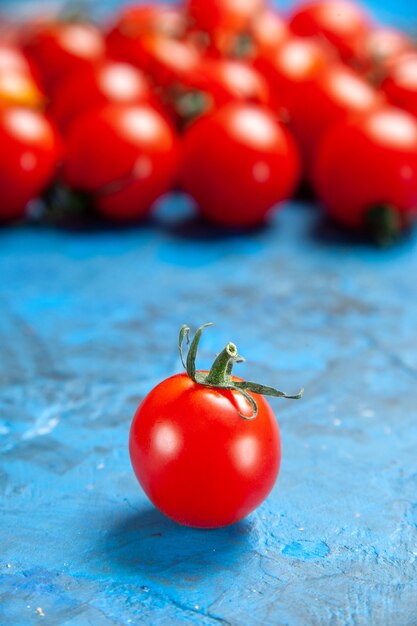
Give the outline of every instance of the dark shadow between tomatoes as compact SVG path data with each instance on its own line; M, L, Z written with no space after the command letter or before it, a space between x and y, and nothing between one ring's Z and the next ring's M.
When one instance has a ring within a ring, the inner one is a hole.
M246 519L233 525L218 529L204 530L178 525L149 505L137 512L127 511L109 528L104 540L104 546L100 546L100 552L106 554L105 558L114 564L115 568L135 573L141 571L147 575L165 578L168 583L172 583L173 567L177 581L182 577L187 580L190 576L203 577L217 573L229 565L232 566L235 561L251 550L252 525L250 519Z

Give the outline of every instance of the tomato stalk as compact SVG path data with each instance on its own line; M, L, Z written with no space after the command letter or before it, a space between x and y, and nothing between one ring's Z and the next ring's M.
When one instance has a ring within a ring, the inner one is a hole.
M289 399L300 399L304 392L304 388L294 395L289 395L272 387L249 381L237 381L233 379L232 374L233 367L235 363L243 362L245 359L239 355L235 344L229 342L217 357L208 373L196 370L195 363L199 344L203 330L213 324L207 323L198 328L190 345L186 360L184 360L183 349L184 338L189 345L190 328L186 325L182 325L179 336L179 350L182 363L189 377L195 382L203 386L222 389L235 390L245 397L252 408L252 414L248 416L238 413L243 419L251 420L257 417L258 407L255 399L251 393Z
M382 247L389 246L399 240L406 226L401 214L394 206L386 204L383 204L372 207L366 214L366 228L371 237L376 244Z

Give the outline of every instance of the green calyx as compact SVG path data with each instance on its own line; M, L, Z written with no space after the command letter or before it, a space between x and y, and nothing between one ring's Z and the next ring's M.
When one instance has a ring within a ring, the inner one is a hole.
M300 399L303 395L305 389L301 389L296 395L289 395L272 387L248 381L236 381L232 379L232 370L235 363L243 362L245 359L238 354L237 347L230 341L216 358L209 372L206 373L196 370L195 363L199 344L203 330L213 324L208 322L198 328L191 343L189 338L190 332L190 328L186 325L182 325L179 336L179 350L182 363L188 375L194 382L207 387L231 390L236 391L243 395L251 406L253 411L252 415L246 416L239 413L239 416L247 420L251 420L257 417L258 409L257 404L251 393L275 397L282 397L288 399ZM183 348L184 340L190 345L186 359L184 359Z
M399 211L394 206L387 204L373 206L366 214L366 229L375 243L381 247L387 247L392 245L400 239L405 228L405 224Z

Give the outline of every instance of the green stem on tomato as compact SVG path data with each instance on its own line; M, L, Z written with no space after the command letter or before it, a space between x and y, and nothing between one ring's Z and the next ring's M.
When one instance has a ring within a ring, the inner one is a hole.
M237 348L232 342L228 343L223 350L216 358L209 372L206 373L196 370L195 363L200 339L204 328L213 325L210 323L206 323L198 328L190 345L186 360L184 359L183 350L184 338L189 343L190 328L186 325L182 325L179 336L179 348L181 361L189 377L195 382L204 386L222 389L234 390L240 393L248 402L252 408L252 414L248 416L239 413L240 417L249 420L256 418L258 410L257 404L255 399L251 394L257 394L290 399L298 399L302 397L304 391L302 388L296 395L289 395L272 387L248 381L235 381L232 377L232 371L234 364L244 361L244 358L239 355Z
M400 239L401 235L405 228L405 224L403 220L402 216L397 208L388 204L380 204L369 209L366 215L366 229L374 242L381 247L386 247L391 245Z

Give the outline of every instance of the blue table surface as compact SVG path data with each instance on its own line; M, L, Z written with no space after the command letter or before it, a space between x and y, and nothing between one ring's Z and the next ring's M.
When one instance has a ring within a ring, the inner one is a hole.
M16 227L0 230L0 624L56 626L172 625L293 626L416 626L417 613L417 235L410 236L392 250L379 250L342 234L323 221L316 207L301 202L288 204L274 216L268 228L240 236L217 232L187 219L189 208L182 197L171 198L162 205L154 220L133 229ZM229 339L235 341L248 362L240 366L240 375L291 390L306 386L305 398L298 402L271 400L282 431L283 459L279 480L266 502L243 522L221 530L199 531L178 526L158 513L146 499L131 470L127 449L129 423L140 400L158 381L182 369L176 347L178 327L185 321L194 327L210 319L217 324L203 337L200 364L204 368ZM392 22L412 15L413 7L401 2L391 7Z

